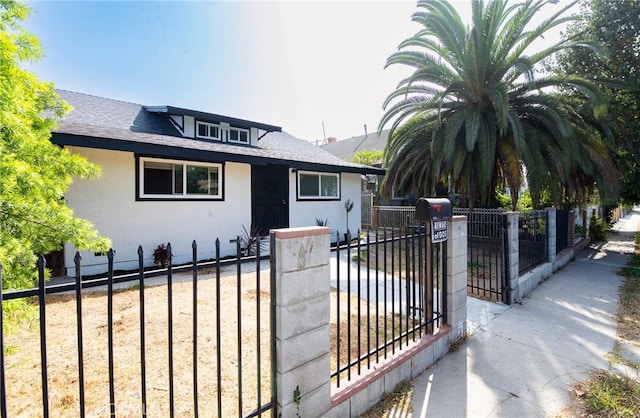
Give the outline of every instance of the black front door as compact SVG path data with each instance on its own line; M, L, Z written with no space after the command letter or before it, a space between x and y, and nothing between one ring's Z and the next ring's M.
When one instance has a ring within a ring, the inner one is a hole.
M252 168L251 178L252 194L252 228L258 228L261 234L267 234L270 229L289 227L289 167L280 165L268 165L262 166L254 165Z

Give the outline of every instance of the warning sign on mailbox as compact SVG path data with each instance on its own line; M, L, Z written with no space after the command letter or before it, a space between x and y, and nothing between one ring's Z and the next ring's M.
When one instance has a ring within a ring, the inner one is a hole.
M443 242L447 240L447 221L445 220L441 221L437 220L433 220L431 226L431 243L438 243Z

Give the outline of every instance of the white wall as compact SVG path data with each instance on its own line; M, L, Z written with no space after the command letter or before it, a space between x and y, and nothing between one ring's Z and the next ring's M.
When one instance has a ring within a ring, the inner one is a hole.
M224 170L224 201L136 201L135 182L135 162L134 153L74 147L68 147L71 151L82 155L103 168L103 176L97 180L85 180L75 179L65 197L76 216L90 220L101 234L109 237L116 252L114 269L137 269L137 247L142 244L145 254L145 266L152 266L152 252L159 244L171 242L174 256L174 265L191 261L191 244L194 239L198 242L198 259L214 258L216 237L221 239L221 256L235 254L235 244L229 242L240 233L243 225L249 230L251 223L251 168L249 164L226 163ZM346 223L344 203L349 198L354 204L353 209L349 214L349 227L354 235L361 224L360 174L342 173L341 178L341 201L296 201L296 173L289 170L290 227L314 226L316 218L327 219L332 233L332 241L336 240L336 232L346 233ZM83 250L83 275L98 274L106 271L106 258ZM75 275L73 259L76 249L68 243L65 247L65 263L68 275Z
M92 221L100 233L109 237L116 252L114 269L137 269L137 247L141 244L145 251L145 265L152 265L152 253L156 246L171 241L175 264L191 261L191 243L195 238L199 247L199 260L214 257L216 237L221 239L221 256L235 252L235 244L228 242L239 234L243 224L249 229L251 222L251 170L249 164L225 163L224 201L135 201L135 161L133 153L70 147L71 151L83 155L103 168L103 176L97 180L83 180L75 179L66 196L69 206L74 209L75 215ZM83 251L83 275L106 272L106 257ZM65 248L65 261L68 275L75 275L73 259L76 250L68 244Z
M346 214L344 204L348 198L354 203L353 209L349 214L349 228L354 236L361 225L361 174L341 173L341 201L298 201L296 194L296 179L297 173L291 173L290 169L289 195L290 207L290 227L316 226L315 218L328 219L328 226L331 230L331 240L335 243L337 230L341 234L346 233Z

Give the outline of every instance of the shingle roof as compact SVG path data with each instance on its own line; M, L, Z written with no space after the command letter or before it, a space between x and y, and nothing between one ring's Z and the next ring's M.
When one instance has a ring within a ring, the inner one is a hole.
M165 157L198 159L204 161L228 161L265 164L283 164L295 168L317 170L362 173L381 173L380 169L365 166L344 161L306 141L294 137L284 132L269 132L259 141L257 146L246 146L199 140L182 137L169 121L167 115L148 112L142 105L62 90L58 90L58 94L75 108L64 120L59 122L58 127L53 131L52 140L55 144L118 150Z
M344 139L324 145L320 148L346 161L350 161L356 152L365 150L367 151L380 150L384 150L388 139L389 130L383 130L379 136L377 132L366 135Z

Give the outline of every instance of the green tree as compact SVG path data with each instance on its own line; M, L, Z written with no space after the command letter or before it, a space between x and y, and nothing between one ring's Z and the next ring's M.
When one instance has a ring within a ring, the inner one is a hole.
M605 110L605 97L594 82L578 75L540 73L538 69L542 61L560 51L579 46L595 48L595 44L582 41L579 34L554 42L546 41L546 46L536 51L531 48L535 41L545 37L550 30L575 18L564 15L574 3L558 8L549 18L534 26L533 17L549 2L544 0L527 0L517 3L504 0L472 0L472 21L466 26L453 6L444 0L423 0L418 2L419 11L412 18L423 27L417 34L401 43L397 52L388 57L387 66L399 64L412 67L413 71L387 98L380 129L391 122L390 140L385 150L386 179L382 187L388 191L393 185L400 194L416 186L424 194L432 193L437 184L452 182L462 195L463 204L490 206L497 186L504 185L515 191L519 190L525 174L534 204L539 203L542 190L549 190L554 200L561 200L563 193L592 186L595 180L603 187L614 189L617 178L617 169L601 137L608 132L600 117ZM579 91L581 96L568 98L558 93L562 87ZM517 193L512 193L512 208L517 206Z
M597 82L603 81L603 88L610 98L607 117L612 121L612 128L617 139L616 157L622 164L622 181L620 196L627 203L640 203L640 90L638 86L640 79L640 1L636 0L621 1L617 0L584 0L581 4L580 18L569 27L566 36L573 36L577 33L602 45L604 53L597 53L588 49L574 49L563 51L550 67L552 71L582 75ZM625 82L627 88L622 88L610 82L613 80Z
M42 81L21 66L25 61L33 61L41 56L38 40L19 25L29 15L29 9L21 3L10 0L2 0L0 4L0 261L3 266L3 288L22 288L31 286L36 275L36 254L44 254L61 248L63 243L71 242L78 248L100 251L108 248L109 240L100 237L89 222L75 217L63 197L74 177L91 178L99 175L100 169L83 158L58 147L50 142L51 131L55 126L55 118L62 117L69 108L55 93L53 85Z
M379 150L363 150L355 153L351 161L352 162L369 166L373 166L377 164L381 164L383 160L383 151Z

